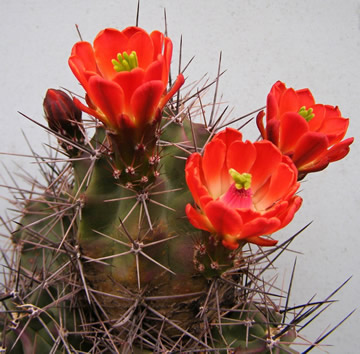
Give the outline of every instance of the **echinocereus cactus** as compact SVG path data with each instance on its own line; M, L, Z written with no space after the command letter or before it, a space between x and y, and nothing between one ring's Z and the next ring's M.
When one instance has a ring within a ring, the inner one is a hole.
M277 300L284 295L275 291L261 276L290 243L295 236L277 246L271 234L284 227L292 220L302 201L298 194L298 171L304 171L271 142L270 133L258 142L243 141L241 132L231 128L216 132L216 125L194 123L195 115L187 105L187 95L175 104L171 99L185 81L181 73L172 88L167 89L172 51L172 41L156 30L150 34L137 27L129 27L122 31L106 29L97 35L93 46L86 42L75 43L69 61L70 67L86 92L85 104L61 91L49 88L44 101L44 112L50 128L69 160L64 166L48 161L49 171L45 172L47 185L21 204L23 215L11 237L16 249L12 262L8 261L9 275L2 297L4 310L0 319L3 325L2 342L6 351L17 353L109 352L128 353L167 352L296 353L292 345L296 337L299 323L319 309L324 302L308 303L291 308L278 305ZM93 124L85 125L81 110L89 115ZM298 114L310 113L307 107ZM289 320L289 311L296 314Z

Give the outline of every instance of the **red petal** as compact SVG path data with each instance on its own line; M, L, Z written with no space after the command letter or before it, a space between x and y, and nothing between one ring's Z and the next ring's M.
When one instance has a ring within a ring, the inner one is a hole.
M199 153L192 153L187 160L185 168L185 176L187 184L195 202L198 206L202 206L201 205L200 197L208 195L208 191L204 185L204 181L201 169L201 162L202 158Z
M179 74L175 82L169 91L163 97L160 102L159 107L161 110L166 104L181 87L185 81L184 78L183 74Z
M214 139L206 145L202 162L202 168L204 175L205 180L210 194L215 199L221 196L227 190L222 190L221 179L220 173L222 170L225 163L226 153L226 147L223 141L219 139Z
M127 112L131 112L131 108L130 104L131 98L138 87L139 87L144 83L144 79L145 75L144 70L140 68L136 68L130 71L125 71L117 73L113 80L115 82L123 89L124 93L124 102L125 106L124 110Z
M113 126L116 126L117 117L122 113L127 113L123 111L124 109L124 93L122 88L117 84L111 81L102 78L98 76L92 76L89 80L89 91L88 93L92 101L104 114Z
M279 106L281 97L286 90L286 88L285 84L280 81L277 81L272 87L269 94L268 93L267 99L266 116L267 122L272 119L277 119L279 115Z
M165 64L163 74L163 80L165 84L167 84L169 77L170 66L172 57L173 45L171 40L167 37L165 37L164 44L164 50L163 57L164 55Z
M256 149L256 159L250 171L252 178L251 187L255 195L258 188L259 188L267 181L270 176L280 163L282 159L282 154L270 141L264 140L265 141L255 142L254 145Z
M281 118L280 130L279 139L279 146L280 150L284 153L289 153L293 152L296 145L298 141L305 133L309 131L309 127L307 121L301 116L297 113L293 112L289 112L284 114Z
M282 96L281 96L279 104L279 112L280 116L285 113L288 112L297 112L300 108L298 97L294 89L293 88L290 88L286 89Z
M342 140L345 135L348 128L349 123L349 119L341 118L330 118L325 120L321 128L321 132L327 135L329 140L329 145L332 145Z
M215 231L214 230L207 217L194 209L191 205L192 204L187 204L186 207L185 211L188 218L192 225L196 228L207 231L211 232Z
M270 141L277 146L278 146L279 142L279 137L280 121L277 119L272 119L267 121L266 132L266 139Z
M305 106L307 110L308 109L315 104L315 101L313 96L311 92L308 88L304 88L304 89L297 90L296 92L298 99L298 103L300 107Z
M292 158L299 171L306 167L307 164L316 164L317 161L326 150L327 152L328 144L328 139L324 134L316 132L308 132L300 139L297 145Z
M139 67L145 69L152 63L154 54L154 50L153 43L149 35L144 31L139 31L129 38L126 49L129 55L133 51L135 51L137 55Z
M349 138L335 145L330 149L329 150L326 156L328 157L330 163L341 159L345 157L348 153L350 149L349 146L353 143L354 139L355 138Z
M147 123L153 120L161 98L162 94L164 90L164 86L162 81L151 81L145 83L141 86L137 88L133 95L131 99L130 104L132 108L132 112L135 119L135 124L138 126L143 126Z
M145 72L145 81L158 80L162 80L162 76L164 63L164 59L160 56L161 57L157 60L151 63ZM165 84L165 88L167 84L167 80Z
M96 72L97 68L95 58L94 51L90 43L83 41L75 44L72 49L71 55L69 60L71 61L72 59L77 58L79 59L83 66L81 69L87 71L91 71Z
M150 37L153 43L154 51L153 60L156 60L159 54L163 54L162 53L164 38L164 34L159 31L154 31L150 33Z
M94 47L95 55L98 67L104 77L110 79L118 73L113 69L112 59L117 59L117 54L122 53L127 50L128 38L121 32L115 29L107 28L100 32L96 37L94 41Z
M250 237L246 239L247 242L255 244L259 246L264 246L268 247L269 246L273 246L277 244L278 242L278 240L267 239L260 237Z
M139 32L143 32L148 33L145 30L139 27L134 26L130 26L122 30L122 34L127 38L129 39L134 35Z
M225 204L220 201L215 201L208 203L205 209L205 213L216 231L218 233L221 235L225 235L227 234L236 236L240 235L243 226L243 222L241 217L234 209L228 208Z
M265 139L267 138L266 131L264 127L264 124L263 119L265 115L265 113L264 111L260 111L257 116L256 119L256 123L261 135L263 139Z
M86 42L78 42L73 46L71 55L68 61L68 63L73 73L82 85L87 92L88 87L87 80L85 76L85 72L88 71L95 73L97 72L97 68L94 54L93 49L90 43Z
M302 198L298 196L294 196L290 201L288 207L285 211L277 215L281 223L281 228L282 228L288 225L292 220L294 216L294 215L301 206L302 204Z
M276 119L274 120L278 119L279 113L279 109L277 97L271 92L270 92L267 97L266 112L266 119L267 125L271 120Z
M231 128L225 128L227 129L221 131L214 136L213 140L217 140L218 139L222 140L227 147L229 147L233 142L238 140L241 141L242 141L242 134L238 130Z
M268 219L263 217L259 217L250 222L243 225L243 230L241 234L241 239L247 239L250 237L258 236L262 236L268 234L270 234L279 229L280 225L280 221L279 219L275 217Z
M293 184L296 183L297 174L295 174L293 169L286 164L281 163L277 169L272 173L270 184L268 188L267 192L260 202L257 202L256 205L257 210L265 210L272 206L273 204L286 197Z
M226 155L228 150L228 149L234 141L242 141L242 135L238 130L231 128L226 128L225 130L221 131L214 136L213 141L215 140L219 140L223 142L225 144L226 148ZM225 158L225 163L223 164L223 168L218 172L219 174L219 179L221 184L221 188L222 194L226 192L229 187L233 182L232 178L229 174L229 167Z
M75 105L84 112L87 113L92 116L99 119L100 120L105 124L109 122L108 121L105 117L95 110L84 105L81 101L74 97L73 100Z
M249 172L253 164L256 159L256 151L255 147L252 143L248 141L244 142L240 141L234 141L230 146L228 150L227 157L227 164L226 162L228 168L233 168L239 173Z
M313 108L313 111L314 117L308 122L309 128L312 131L321 131L321 128L325 119L326 119L326 109L324 105L320 104L316 104L309 108Z

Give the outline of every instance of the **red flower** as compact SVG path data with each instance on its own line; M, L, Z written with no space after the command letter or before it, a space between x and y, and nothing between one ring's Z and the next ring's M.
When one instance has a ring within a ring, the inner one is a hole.
M349 146L353 141L353 137L342 141L348 128L349 120L342 117L339 108L327 105L316 104L311 92L307 89L295 90L291 88L287 89L284 83L277 81L273 86L267 98L266 117L266 128L264 128L263 119L265 114L263 111L258 114L257 121L258 126L263 138L272 141L285 154L290 156L298 169L300 180L308 173L322 170L331 162L339 160L346 156L349 151Z
M151 123L159 117L159 112L184 82L184 77L180 74L172 89L166 94L172 51L172 42L159 31L155 31L150 34L138 27L129 27L121 31L109 28L99 32L94 41L93 46L87 42L79 42L74 45L69 61L70 68L87 92L88 108L75 99L76 103L84 111L98 118L109 128L118 132L124 127L136 128L139 132L147 123Z
M185 172L187 183L195 201L197 208L189 204L186 207L186 212L191 224L197 228L219 235L224 246L231 249L235 249L242 243L248 242L263 246L275 245L277 241L260 237L272 233L287 225L301 205L302 199L294 195L299 186L297 179L297 170L289 158L285 156L269 141L264 141L252 143L248 141L243 142L241 133L236 130L228 128L216 135L210 143L206 145L203 157L198 153L192 154L187 160Z

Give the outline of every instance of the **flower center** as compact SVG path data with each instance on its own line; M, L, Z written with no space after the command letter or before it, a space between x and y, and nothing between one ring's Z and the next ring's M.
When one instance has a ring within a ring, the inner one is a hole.
M139 66L138 65L137 55L135 51L132 51L130 55L126 52L120 53L117 54L117 59L112 59L112 63L114 67L114 70L118 72L126 71L130 71L135 68Z
M299 111L298 113L308 122L313 118L314 118L315 114L314 115L313 110L312 108L306 109L306 107L304 106L302 106Z
M234 181L234 182L230 187L226 193L220 199L229 206L235 208L252 208L253 204L252 201L251 180L252 176L248 173L241 174L234 169L230 169L229 172Z
M234 169L230 167L229 172L230 176L232 177L235 183L235 187L240 190L243 189L247 190L248 189L249 189L251 185L251 181L252 177L251 174L247 173L243 173L241 174Z

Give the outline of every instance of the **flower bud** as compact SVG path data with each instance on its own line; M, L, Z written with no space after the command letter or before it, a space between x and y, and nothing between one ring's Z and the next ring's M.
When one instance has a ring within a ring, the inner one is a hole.
M82 121L82 113L80 109L76 107L71 97L61 90L52 89L48 89L43 103L44 111L50 129L62 135L62 136L75 142L83 142ZM68 150L72 147L69 143L65 145L63 140L61 145Z

